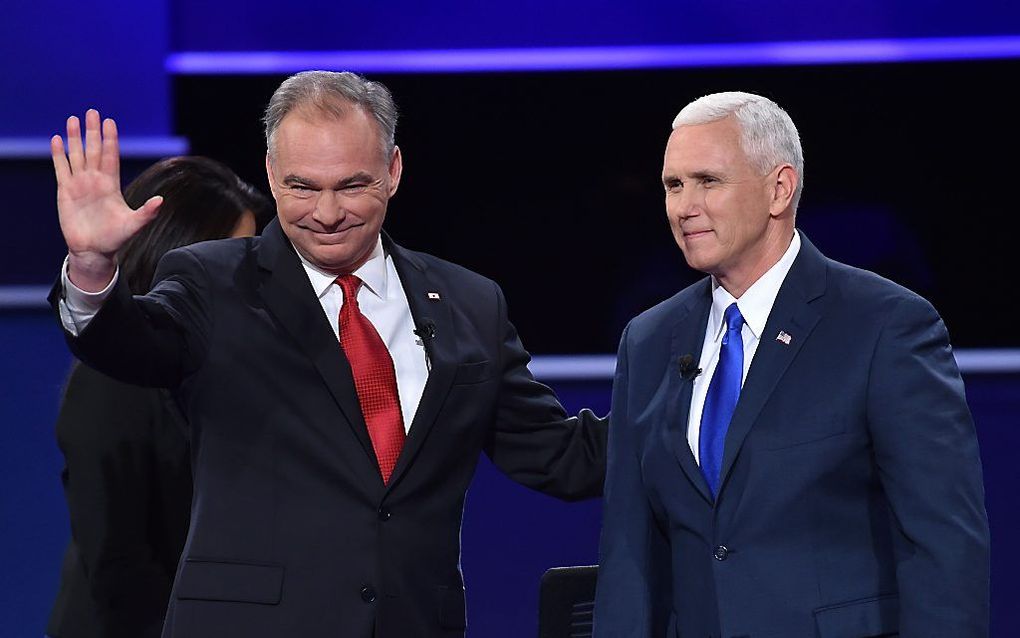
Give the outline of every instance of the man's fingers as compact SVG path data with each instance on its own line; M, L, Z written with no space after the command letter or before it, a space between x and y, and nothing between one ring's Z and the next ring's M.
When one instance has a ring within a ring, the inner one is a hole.
M85 144L85 151L86 167L90 169L98 169L100 165L101 154L102 150L102 143L100 131L100 123L101 119L99 113L96 109L89 109L86 113Z
M163 201L163 196L156 195L147 200L136 212L140 222L140 227L145 225L155 217Z
M132 236L138 232L155 218L163 201L163 197L157 195L147 200L143 205L138 208L130 218L129 223L133 228L131 231Z
M85 161L82 146L80 123L79 119L75 116L70 116L67 121L67 147L69 164L72 172L77 172L83 170L85 165Z
M153 220L156 216L160 207L163 202L163 197L158 195L150 198L139 208L135 212L133 219L135 227L132 236Z
M108 117L103 123L102 131L103 132L101 171L112 176L119 182L119 148L118 133L115 121Z
M54 166L58 187L69 179L71 175L70 169L64 148L63 141L60 135L55 135L50 139L51 153Z

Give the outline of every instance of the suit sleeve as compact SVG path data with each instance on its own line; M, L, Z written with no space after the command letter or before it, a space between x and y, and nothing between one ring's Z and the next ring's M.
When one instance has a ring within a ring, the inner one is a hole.
M903 638L924 637L968 638L988 636L989 613L989 533L985 509L981 465L974 425L966 402L963 385L943 322L930 304L915 295L899 301L878 341L871 369L867 410L879 475L893 512L911 548L898 557L897 572L900 603L900 631Z
M169 252L161 260L155 276L153 289L145 296L132 296L122 276L99 311L77 337L65 331L65 337L73 354L92 367L114 378L131 384L155 387L175 387L189 374L200 366L206 350L212 323L208 294L208 278L202 264L185 248ZM60 281L50 293L49 301L59 316Z
M618 355L611 407L607 476L604 497L603 526L600 544L600 559L595 611L594 636L601 638L647 638L665 635L671 583L669 574L670 556L668 542L658 529L643 483L639 458L640 442L629 411L629 364L627 352L628 326L622 337Z
M508 320L505 301L501 290L494 284L497 300L497 324L499 331L499 367L501 379L494 424L486 440L485 451L494 463L514 481L563 500L577 500L601 495L605 476L608 420L596 417L589 409L582 410L577 417L569 417L551 389L535 380L527 366L531 357L525 350L514 327Z
M74 541L78 548L91 595L101 623L101 635L113 638L158 636L166 606L173 577L158 560L149 535L153 509L161 506L152 500L154 463L149 433L162 414L155 391L122 385L84 366L77 366L72 374L57 421L57 437L66 462L64 481Z

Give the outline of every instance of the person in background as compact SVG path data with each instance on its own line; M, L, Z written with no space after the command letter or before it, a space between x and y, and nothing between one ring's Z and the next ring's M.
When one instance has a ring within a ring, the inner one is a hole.
M149 638L160 634L173 578L188 529L192 484L185 420L167 391L134 386L117 381L84 365L74 363L56 424L57 441L66 459L62 479L69 509L72 535L65 554L59 590L46 633L54 638ZM205 240L255 235L258 219L266 220L272 213L271 201L221 163L202 157L174 157L156 163L131 183L123 195L133 208L157 195L164 199L158 216L117 253L121 271L132 294L144 295L149 289L159 259L171 249Z

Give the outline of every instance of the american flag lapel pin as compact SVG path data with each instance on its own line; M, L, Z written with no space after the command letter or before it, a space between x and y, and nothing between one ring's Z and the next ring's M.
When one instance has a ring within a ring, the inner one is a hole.
M427 299L437 301L441 299L441 295L437 292L433 292L429 291L431 292L427 292Z
M790 345L792 339L791 335L782 330L777 334L776 340L786 345Z

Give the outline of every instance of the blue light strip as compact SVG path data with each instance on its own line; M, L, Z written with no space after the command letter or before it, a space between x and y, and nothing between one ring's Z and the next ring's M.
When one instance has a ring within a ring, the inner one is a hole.
M612 380L615 370L615 355L540 355L533 358L529 368L536 377L544 381ZM959 349L954 352L961 372L965 374L1001 374L1020 373L1020 349Z
M189 150L189 140L179 137L162 137L127 136L119 139L121 156L127 158L159 158L187 154ZM0 137L0 159L50 159L50 140L46 137Z
M534 356L530 364L529 368L536 377L543 380L608 380L613 378L615 370L616 355L545 355L543 356Z
M1020 350L1012 349L962 349L954 351L955 357L962 372L967 373L1013 373L1020 372Z
M180 75L263 74L285 74L307 69L350 70L369 73L433 73L601 70L738 66L778 66L1004 59L1020 57L1020 36L820 41L601 47L363 51L320 51L180 52L169 55L165 64L169 73Z
M0 286L0 310L45 309L49 307L46 298L49 293L50 286Z

